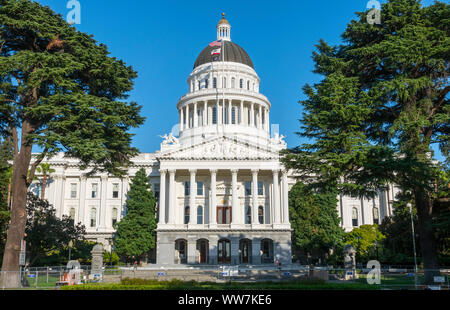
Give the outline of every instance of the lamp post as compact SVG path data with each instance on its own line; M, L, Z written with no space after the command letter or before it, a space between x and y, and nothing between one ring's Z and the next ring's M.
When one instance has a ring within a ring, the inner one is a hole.
M417 261L416 254L415 235L414 224L413 220L412 207L411 203L407 203L407 206L409 209L411 221L412 232L412 236L414 255L414 265L415 265L414 269L415 287L417 290Z
M73 242L71 239L68 244L69 250L69 259L68 259L70 262L71 258L71 249L73 246Z

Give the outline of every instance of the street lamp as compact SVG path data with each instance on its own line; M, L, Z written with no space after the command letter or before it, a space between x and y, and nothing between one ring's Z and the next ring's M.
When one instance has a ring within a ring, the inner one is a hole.
M412 232L412 236L414 255L414 261L415 267L414 266L415 273L414 271L415 283L415 287L417 290L417 261L416 254L415 235L414 224L413 220L412 207L411 203L407 203L407 206L409 209L411 221Z
M73 242L71 239L68 244L69 250L69 262L71 259L71 249L73 246Z

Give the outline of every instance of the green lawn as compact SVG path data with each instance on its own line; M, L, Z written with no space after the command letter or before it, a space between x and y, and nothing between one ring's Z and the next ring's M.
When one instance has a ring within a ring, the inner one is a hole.
M254 282L250 283L240 282L215 283L211 282L181 281L177 280L167 281L132 279L123 279L121 283L107 283L89 284L67 287L62 287L63 290L283 290L287 289L302 290L375 290L381 287L360 282L348 283L332 283L314 279L310 280L300 280L284 282Z

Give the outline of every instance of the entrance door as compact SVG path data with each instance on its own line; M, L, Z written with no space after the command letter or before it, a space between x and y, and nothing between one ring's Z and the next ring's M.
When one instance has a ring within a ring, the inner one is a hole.
M231 250L230 241L228 240L220 240L218 243L218 263L226 264L230 264L231 262Z
M201 241L200 242L200 250L199 248L200 256L200 263L206 263L207 261L207 254L208 248L207 241L203 240Z
M242 247L241 251L242 255L242 263L248 263L249 261L249 244L247 240L244 240L242 243Z

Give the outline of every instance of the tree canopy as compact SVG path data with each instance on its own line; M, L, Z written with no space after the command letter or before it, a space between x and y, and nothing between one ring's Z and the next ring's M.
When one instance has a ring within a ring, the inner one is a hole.
M301 101L304 110L300 135L309 138L309 142L287 152L283 160L286 166L302 173L303 180L319 185L335 184L343 194L373 197L379 188L389 182L397 183L404 191L411 191L418 211L418 228L425 268L435 271L438 267L435 241L433 237L431 221L434 195L434 182L440 170L432 159L433 145L437 145L448 161L449 152L450 110L448 94L450 88L448 84L450 45L450 5L441 2L425 7L417 0L389 0L381 9L381 24L368 24L366 12L357 13L359 18L350 22L342 35L342 45L331 46L322 40L316 46L317 50L313 55L315 66L314 72L324 77L319 83L302 87L307 99ZM427 282L432 279L431 274L426 272Z
M17 271L20 247L26 224L26 192L34 177L36 168L46 156L50 157L59 152L64 151L65 155L79 159L82 169L87 168L91 171L102 170L114 175L122 175L132 156L136 155L138 150L131 146L132 135L128 130L140 126L145 120L140 115L141 107L136 103L127 100L137 74L130 66L110 55L106 45L97 42L92 35L80 32L48 7L29 0L0 0L0 135L12 139L14 152L14 163L12 181L13 202L11 212L11 219L2 267L3 271ZM17 287L20 280L11 273L2 273L1 281L4 287ZM39 147L42 151L32 159L32 147Z

